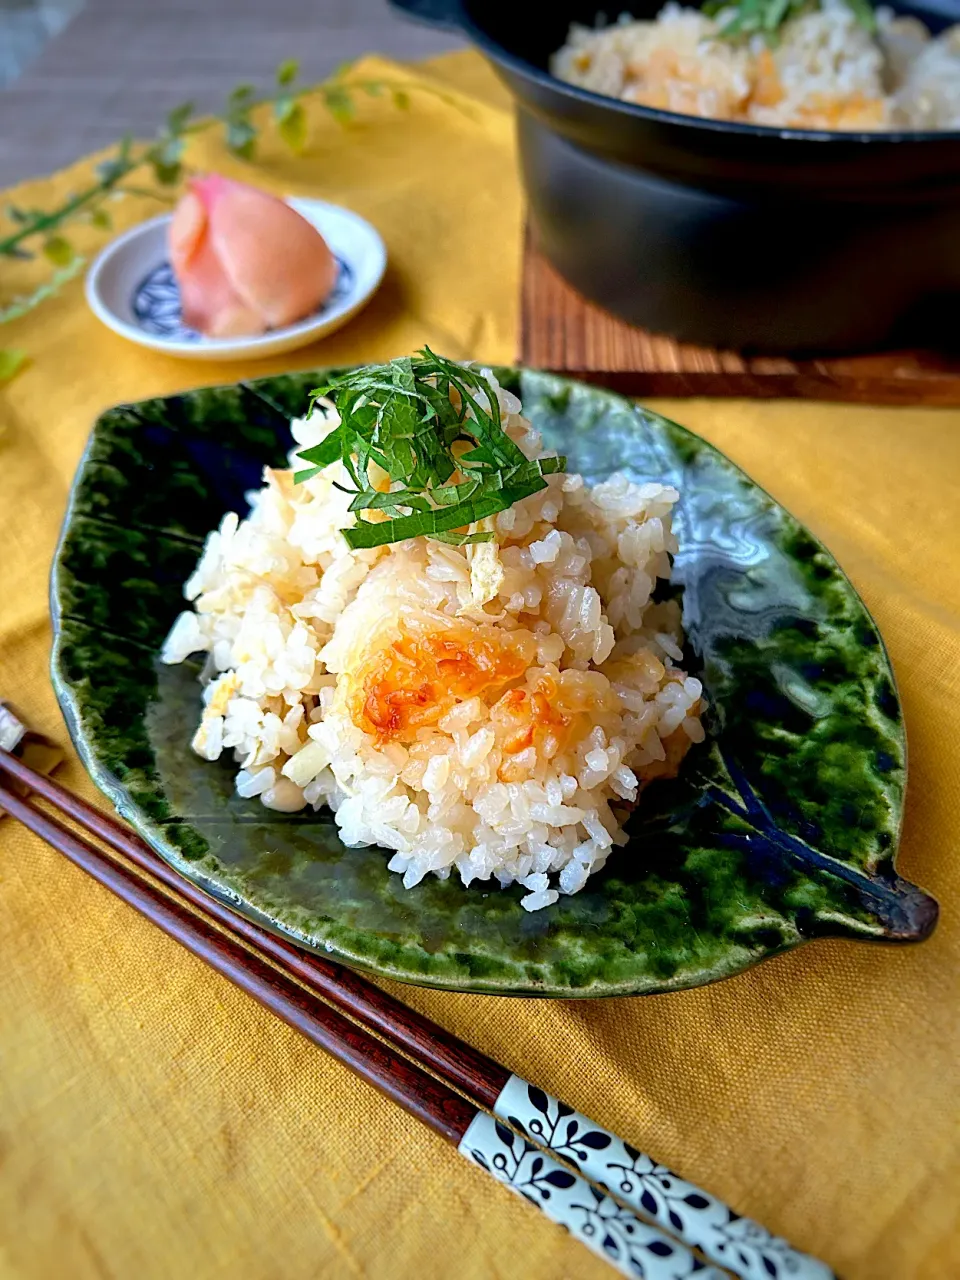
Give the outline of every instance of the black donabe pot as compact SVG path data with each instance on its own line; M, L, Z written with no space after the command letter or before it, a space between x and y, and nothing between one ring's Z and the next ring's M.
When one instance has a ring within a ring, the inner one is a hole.
M849 351L928 336L933 316L953 332L936 331L940 341L960 338L960 132L836 133L775 129L688 117L617 101L562 83L546 71L550 54L564 43L571 20L592 24L599 5L568 0L524 4L519 0L391 0L407 14L460 29L481 49L516 96L521 162L531 215L544 253L580 292L633 323L692 342L774 352ZM896 8L922 18L934 31L960 19L960 0L919 0ZM619 0L606 6L611 15L625 8L638 18L654 17L663 0Z

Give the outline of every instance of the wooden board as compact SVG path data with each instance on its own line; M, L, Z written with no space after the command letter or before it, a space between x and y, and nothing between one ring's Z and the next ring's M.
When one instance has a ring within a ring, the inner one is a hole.
M794 361L780 357L742 356L737 353L684 344L625 323L585 299L559 276L528 235L523 256L520 363L593 381L630 395L784 397L897 404L960 405L960 357L921 351L895 351L846 357Z

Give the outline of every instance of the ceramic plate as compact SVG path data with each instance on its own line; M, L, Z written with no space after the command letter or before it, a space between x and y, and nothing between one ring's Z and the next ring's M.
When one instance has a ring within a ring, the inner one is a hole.
M99 319L116 333L139 344L181 358L203 360L259 358L302 347L341 327L369 301L381 282L386 266L386 249L376 229L353 211L320 200L291 198L286 202L320 230L338 264L338 277L332 292L318 312L296 323L255 337L208 339L182 323L178 288L168 258L168 231L172 215L166 214L138 225L109 244L93 264L86 278L86 301Z
M428 879L406 892L382 849L345 849L329 814L278 816L232 792L233 766L202 761L188 747L201 708L196 666L162 667L155 654L182 604L181 585L194 567L205 535L228 509L242 512L264 464L281 464L291 443L286 423L327 371L277 377L114 408L98 420L75 485L53 575L54 679L74 741L98 785L166 860L241 911L306 946L395 979L464 991L571 997L655 992L709 983L821 935L900 942L925 938L937 920L934 900L898 876L894 866L906 777L905 734L891 668L876 627L850 583L825 548L722 455L688 431L611 393L536 372L501 370L545 439L593 482L622 467L636 480L667 479L680 489L674 589L681 591L690 669L702 677L709 700L708 740L688 755L679 780L652 785L630 824L632 839L580 893L530 915L519 906L524 890Z

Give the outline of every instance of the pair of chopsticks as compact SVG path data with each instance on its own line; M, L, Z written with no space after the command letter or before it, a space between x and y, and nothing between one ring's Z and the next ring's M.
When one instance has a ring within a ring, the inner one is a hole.
M746 1280L826 1280L833 1275L823 1263L799 1252L578 1113L398 1001L354 971L290 945L237 914L173 870L127 827L0 749L0 773L20 785L16 791L0 782L0 806L197 956L446 1138L464 1155L524 1197L626 1275L650 1280L723 1279L712 1263ZM24 787L75 823L81 834L19 792Z

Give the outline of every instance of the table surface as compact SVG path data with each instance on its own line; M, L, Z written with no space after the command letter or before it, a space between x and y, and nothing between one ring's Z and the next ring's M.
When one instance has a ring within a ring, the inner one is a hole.
M267 89L277 64L293 56L300 59L303 82L317 81L345 61L371 51L407 59L425 58L463 45L456 36L399 17L384 0L167 0L88 0L84 8L0 96L0 187L65 166L81 155L108 145L123 135L152 136L167 111L182 101L192 100L201 111L218 111L231 89L243 81Z

